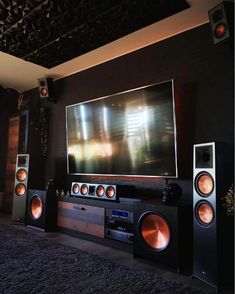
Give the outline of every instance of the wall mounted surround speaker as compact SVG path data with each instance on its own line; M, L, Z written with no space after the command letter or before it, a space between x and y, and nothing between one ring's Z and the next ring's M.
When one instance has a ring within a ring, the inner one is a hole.
M45 231L55 231L57 224L57 199L55 193L55 191L51 190L46 191L42 190L34 190L28 189L27 203L26 220L26 225L32 226L41 229Z
M15 179L14 190L13 201L12 218L12 222L19 223L24 223L25 221L25 215L26 201L28 184L29 162L29 154L18 154L17 157L16 164Z
M214 142L194 145L193 159L193 205L194 251L193 276L202 280L215 287L221 287L225 280L230 280L233 275L233 234L233 218L227 216L223 201L233 182L233 150L227 145Z
M149 202L142 202L135 213L134 220L134 242L133 251L134 257L142 257L169 267L175 268L179 271L186 267L190 267L192 264L192 223L191 206L173 206L165 205L159 201L155 203Z
M234 4L233 2L223 1L208 12L211 26L212 34L212 36L214 44L217 44L224 41L229 39L233 44L234 34Z
M117 187L116 185L98 184L84 183L76 182L72 182L71 189L71 195L77 197L83 197L94 198L98 199L115 201L118 199L117 194Z
M55 97L54 83L52 79L50 78L41 78L43 79L38 79L39 94L41 99L42 99L46 98L49 101L55 103L56 101Z

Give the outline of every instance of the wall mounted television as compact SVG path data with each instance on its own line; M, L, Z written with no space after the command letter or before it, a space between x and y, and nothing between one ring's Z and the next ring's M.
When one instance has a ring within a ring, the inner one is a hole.
M176 128L174 97L174 83L172 79L164 82L150 85L107 96L72 105L66 107L66 126L67 148L67 168L68 174L87 175L111 175L143 177L156 177L177 178L177 161Z

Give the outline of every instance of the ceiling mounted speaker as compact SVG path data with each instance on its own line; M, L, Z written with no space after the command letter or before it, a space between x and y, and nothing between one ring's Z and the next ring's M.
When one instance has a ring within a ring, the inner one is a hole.
M38 80L39 94L41 99L45 99L45 98L49 101L55 103L56 101L55 97L54 84L53 80L50 78L43 78Z
M230 2L223 1L208 12L212 31L212 36L214 44L217 44L221 42L226 40L230 40L232 44L233 42L234 30L234 3Z

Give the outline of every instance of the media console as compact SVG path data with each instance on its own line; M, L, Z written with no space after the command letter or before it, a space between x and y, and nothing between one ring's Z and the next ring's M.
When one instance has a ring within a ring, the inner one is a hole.
M139 199L121 198L119 202L102 201L94 199L87 199L69 196L58 202L58 214L57 221L58 231L82 238L127 251L132 251L134 224L134 212L137 208L137 204L141 201Z
M172 205L167 205L159 199L152 200L142 199L120 198L118 202L103 201L95 199L88 199L73 197L66 197L63 201L59 201L58 206L58 230L68 234L126 251L133 252L133 256L152 260L177 269L178 271L192 264L192 209L191 205L180 203Z

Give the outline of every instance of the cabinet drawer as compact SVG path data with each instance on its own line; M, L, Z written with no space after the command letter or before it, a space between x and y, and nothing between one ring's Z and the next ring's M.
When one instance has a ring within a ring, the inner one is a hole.
M93 235L100 237L104 237L104 229L105 209L101 207L90 206L74 203L59 201L58 204L58 216L57 223L59 227L68 229L85 233Z

